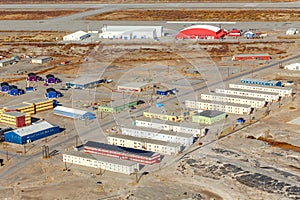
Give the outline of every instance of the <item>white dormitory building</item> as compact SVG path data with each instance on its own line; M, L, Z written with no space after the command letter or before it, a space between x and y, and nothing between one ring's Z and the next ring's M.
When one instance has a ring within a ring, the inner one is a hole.
M123 135L128 135L136 137L153 139L168 142L177 143L181 144L185 146L189 146L193 144L194 136L190 134L178 132L174 132L162 130L152 129L153 128L140 127L132 126L130 127L121 127L121 131Z
M229 88L239 89L246 90L258 91L263 92L267 92L278 93L280 97L288 97L292 96L293 92L292 88L279 87L267 86L256 85L244 84L229 84Z
M263 98L268 102L278 101L279 99L279 94L274 92L266 92L250 90L239 89L233 88L229 88L231 89L216 89L215 92L219 94L234 95L248 97Z
M116 26L104 25L102 28L102 33L99 34L99 38L108 39L121 39L125 40L138 39L155 39L159 38L163 36L163 27L161 26Z
M80 41L90 37L91 35L88 33L80 30L80 31L75 32L71 34L67 35L63 37L63 41Z
M205 100L216 101L224 102L229 103L242 104L249 105L253 108L263 108L266 104L266 102L264 98L247 97L231 95L217 94L213 93L211 94L201 94L201 99Z
M299 71L300 69L300 63L294 63L292 64L286 65L285 64L284 69L289 70L295 70Z
M110 144L137 149L144 150L161 153L161 154L170 155L175 155L182 151L183 148L181 144L169 142L145 138L141 138L127 135L119 134L112 134L107 137L109 145Z
M187 124L187 123L179 125L174 123L162 120L157 120L145 118L143 118L134 121L134 125L140 127L152 128L153 129L169 131L175 132L179 132L189 134L194 136L195 137L199 137L204 135L205 134L206 130L205 128L200 128L199 125L195 124L196 123Z
M252 110L251 106L249 105L240 104L228 103L218 101L214 101L199 99L201 100L196 101L186 100L185 103L186 108L198 110L214 110L221 111L227 113L241 115L246 115L251 114Z
M80 152L69 152L64 154L63 155L63 162L73 164L89 167L120 173L126 174L129 175L136 172L136 170L139 171L140 169L139 163L136 163L131 161L108 157L102 156L92 155Z

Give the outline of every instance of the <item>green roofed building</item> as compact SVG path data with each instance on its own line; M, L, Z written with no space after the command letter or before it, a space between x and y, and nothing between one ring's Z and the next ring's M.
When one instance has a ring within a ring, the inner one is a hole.
M224 112L219 111L215 110L206 110L202 112L194 115L192 117L192 122L194 122L202 124L207 124L209 125L214 123L218 121L224 120L226 117L226 113Z
M138 101L127 102L119 101L117 102L113 102L109 104L105 105L99 105L98 107L98 111L102 112L113 113L121 112L122 111L138 105Z

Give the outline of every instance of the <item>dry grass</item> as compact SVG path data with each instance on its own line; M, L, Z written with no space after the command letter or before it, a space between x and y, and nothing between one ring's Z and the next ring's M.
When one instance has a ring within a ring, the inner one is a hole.
M300 152L300 147L289 144L285 142L281 142L275 141L274 140L262 137L260 137L256 139L259 140L266 142L270 145L274 147L277 147L288 151L290 150L298 152Z
M107 12L85 18L91 20L120 20L159 21L166 21L170 20L183 21L189 20L196 21L215 21L213 20L222 21L285 21L299 21L300 15L300 10L242 10L234 9L226 10L222 9L218 10L186 9L171 9L173 10L165 9L149 9L145 10L141 9L131 9L127 10L123 10Z

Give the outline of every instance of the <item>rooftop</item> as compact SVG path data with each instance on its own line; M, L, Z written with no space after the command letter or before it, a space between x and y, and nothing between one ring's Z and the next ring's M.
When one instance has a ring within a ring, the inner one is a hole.
M39 60L51 58L51 56L40 56L38 57L30 59L32 60Z
M242 89L232 88L228 88L230 89L225 89L224 90L231 91L236 91L245 92L258 94L273 95L279 95L279 93L277 92L267 92L263 91L249 90ZM215 91L219 90L223 90L224 89L215 89L217 90Z
M14 110L26 107L32 107L33 105L32 104L24 103L20 103L20 104L13 105L11 106L7 106L3 108L6 110Z
M117 86L126 87L135 87L139 88L145 86L153 84L154 83L142 82L131 82L127 83L121 83Z
M241 83L237 84L231 84L234 85L243 85L262 88L267 88L279 90L284 90L289 91L293 89L291 88L282 87L278 86L276 87L272 86L258 85L248 84L244 83ZM274 83L271 81L270 81L270 82ZM275 80L274 84L276 82Z
M201 29L206 29L210 30L214 32L217 32L221 29L219 27L208 25L194 25L183 29L182 31L185 30L198 28Z
M73 108L70 108L62 106L56 106L54 109L54 111L60 111L65 112L72 113L80 115L83 115L89 112L87 111L81 110Z
M31 104L40 103L47 101L54 101L49 99L45 99L39 98L41 99L34 99L23 102L23 103L27 103Z
M222 105L231 106L245 108L252 108L250 107L252 106L243 104L231 103L223 102L219 101L215 101L207 100L200 99L197 101L195 102L200 102L214 104Z
M89 34L83 31L79 30L80 31L77 31L73 33L66 35L67 36L79 36Z
M206 110L200 113L194 115L197 115L211 118L214 117L224 114L226 113L224 112L223 112L215 110Z
M88 154L78 151L71 151L73 152L68 152L64 153L64 155L68 155L75 156L79 157L86 158L99 161L102 162L116 164L126 166L133 166L138 164L136 163L131 161L108 157Z
M152 128L145 127L129 126L127 127L121 127L122 130L125 129L137 130L142 131L151 132L159 134L163 134L167 135L176 136L187 138L190 138L191 136L191 134L184 133L178 132L168 131L164 130L160 130Z
M103 149L117 152L129 154L133 154L146 157L152 157L154 155L159 154L155 152L141 150L130 148L113 145L97 142L91 141L89 141L83 146L88 147Z
M25 114L21 112L16 111L12 111L10 112L4 112L5 115L8 115L16 117L25 116Z
M261 54L236 54L233 56L238 57L251 56L271 56L267 53L263 53Z
M11 59L4 59L0 60L0 63L9 62L16 60L13 58L9 58Z
M12 131L10 132L13 132L22 137L23 136L24 136L41 131L47 129L54 127L53 125L45 121L42 121L42 122L30 125L30 126L23 127Z
M150 139L146 138L141 138L127 135L119 134L112 134L107 136L110 137L124 139L133 141L142 142L146 142L148 143L160 145L172 147L178 147L181 145L177 143L168 142L159 140Z
M100 78L98 74L82 74L79 78L78 76L75 80L68 82L72 84L83 85L96 82L104 79Z
M265 101L265 98L248 97L233 95L224 94L216 93L211 93L209 94L202 94L205 95L209 95L219 97L226 97L233 98L244 99L258 101Z

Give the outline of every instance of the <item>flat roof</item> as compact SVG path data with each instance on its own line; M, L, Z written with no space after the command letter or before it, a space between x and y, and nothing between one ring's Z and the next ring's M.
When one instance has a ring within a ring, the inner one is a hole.
M17 117L24 116L25 116L25 114L21 112L16 111L12 111L10 112L4 112L3 114Z
M11 58L9 59L4 59L0 60L0 63L11 62L11 61L15 61L15 59Z
M272 86L259 85L253 84L241 83L235 84L237 83L232 83L230 84L237 85L242 85L254 87L267 88L281 90L289 91L293 89L292 88L288 88L279 86L273 87L275 86Z
M40 56L38 57L30 59L33 60L39 60L51 58L53 57L49 56Z
M41 131L47 129L54 127L53 125L45 121L42 121L42 122L30 125L30 126L23 127L15 130L9 131L12 132L13 132L22 137L23 136L24 136Z
M100 105L106 107L111 107L113 108L125 105L126 104L134 103L135 102L139 102L137 101L126 101L129 99L124 99L124 102L123 100L119 100L113 101L109 103L108 103L105 105Z
M66 85L67 83L79 85L84 85L96 82L102 80L103 80L103 78L99 78L99 77L96 73L96 75L85 74L87 75L83 74L81 76L76 78L75 80L67 82L66 81Z
M184 133L178 132L168 131L164 130L160 130L152 128L144 127L130 126L126 126L128 127L121 127L121 129L125 128L126 129L138 130L143 131L156 133L161 134L169 135L173 136L177 136L186 138L190 138L191 136L191 134Z
M20 108L34 106L31 104L25 103L22 103L14 105L4 107L5 109L10 110L14 110Z
M264 82L275 83L280 82L282 81L269 80L255 79L241 79L241 81L253 81Z
M155 83L140 82L131 82L127 83L121 83L117 86L120 87L134 87L139 88L145 86L154 84Z
M225 112L214 110L204 110L206 111L202 111L201 113L194 114L197 116L202 116L212 118L210 117L215 117L220 115L225 114Z
M110 163L119 165L128 166L133 166L139 164L131 161L125 160L124 160L116 158L106 157L107 156L102 156L91 154L84 153L79 151L73 151L71 152L62 153L65 155L68 155L80 157L85 158L96 160L102 162Z
M41 99L34 99L22 102L25 103L29 103L33 104L47 101L54 101L51 99L45 99L39 98Z
M217 96L224 97L236 98L241 99L253 100L257 101L265 101L265 98L248 97L243 96L231 95L226 94L214 93L209 94L205 93L207 94L202 94L205 95Z
M249 105L243 104L231 103L219 101L206 100L200 99L194 102L200 102L207 103L216 104L230 106L245 108L251 108L251 106Z
M66 107L62 106L56 106L54 109L54 111L60 111L65 112L72 113L80 115L83 115L89 112L87 111L81 110L73 108Z
M226 89L216 89L216 91L219 90L235 91L238 91L252 93L260 94L273 95L279 95L279 93L277 92L267 92L263 91L249 90L234 88L230 88Z
M264 53L260 54L236 54L233 56L238 57L243 57L246 56L244 57L253 56L271 56L267 53Z
M141 142L145 142L153 144L156 144L164 146L177 147L181 145L178 143L167 142L165 141L157 140L145 138L141 138L127 135L119 134L111 134L109 135L108 136L108 137L112 137L116 138L125 139L133 141Z
M151 157L158 154L157 152L146 151L137 149L124 147L108 144L103 143L99 142L91 141L89 141L85 143L84 147L90 147L94 148L101 149L118 152L128 154L132 154L147 157Z

